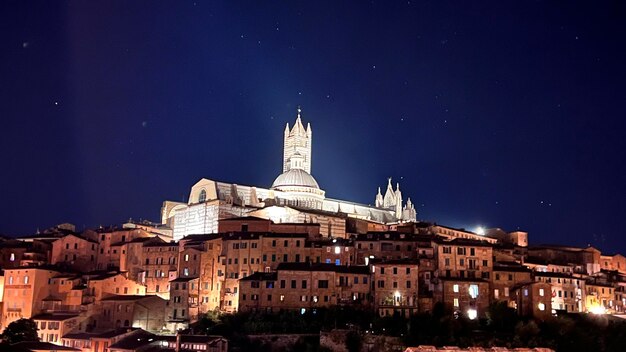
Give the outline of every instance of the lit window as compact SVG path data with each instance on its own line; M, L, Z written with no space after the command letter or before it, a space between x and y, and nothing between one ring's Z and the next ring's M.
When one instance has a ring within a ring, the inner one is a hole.
M544 295L544 289L542 288L540 289L539 290L539 295L543 297ZM542 308L541 310L543 310Z
M468 309L467 314L469 319L472 320L476 319L477 315L477 310L475 309Z
M499 298L499 291L498 289L494 289L494 298L497 299Z
M479 285L470 285L468 291L471 298L477 298L479 293L478 286Z
M459 306L459 300L458 298L454 298L453 305L458 308Z
M334 250L335 255L336 254L340 254L341 252L341 251L340 247L336 246Z
M10 261L15 261L15 254L13 253L11 253L10 257Z
M458 293L459 291L459 286L458 284L454 284L453 287L453 292Z
M186 262L189 261L189 255L187 254L186 253L184 257Z
M24 284L28 284L29 282L29 277L28 276L24 276Z
M538 308L540 311L544 311L545 309L545 305L544 303L540 303L538 304Z
M284 295L280 295L280 301L283 302L284 300L285 295L284 297Z

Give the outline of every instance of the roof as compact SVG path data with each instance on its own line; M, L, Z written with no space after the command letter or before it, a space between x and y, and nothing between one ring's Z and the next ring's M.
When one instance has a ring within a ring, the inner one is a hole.
M534 271L534 275L536 276L547 277L551 277L570 278L574 278L572 274L571 273L553 272Z
M309 234L302 232L304 233L284 233L262 232L230 232L221 234L223 241L236 240L257 239L261 236L271 238L307 238Z
M277 273L275 272L268 272L270 273L262 272L256 272L252 274L241 279L239 280L242 281L275 281L277 278Z
M93 281L98 281L103 280L116 276L120 275L122 273L106 273L96 276L92 277L88 280Z
M149 243L144 243L143 247L166 247L177 246L180 245L176 242L153 242L155 243L147 242Z
M451 240L436 239L435 242L439 244L446 245L466 246L481 247L493 247L493 245L489 243L484 241L471 239L461 238L455 238Z
M251 216L244 216L242 217L228 218L224 219L220 219L217 221L221 222L238 221L258 221L274 223L273 222L272 220L259 217Z
M187 335L181 334L181 343L209 343L217 339L223 339L223 336L211 335ZM177 336L173 335L167 335L163 336L159 336L160 339L165 341L172 342L176 341Z
M94 337L97 338L109 338L125 334L132 331L141 330L138 328L129 327L125 327L123 328L119 328L112 330L106 331L95 335Z
M98 242L94 240L90 239L78 234L74 233L71 233L64 235L58 239L62 239L66 237L71 236L78 238L78 239L97 244Z
M191 281L199 278L195 277L179 277L177 278L169 281L172 282L186 282Z
M223 236L220 234L215 233L213 234L196 234L188 235L182 238L181 241L183 240L188 241L205 241L219 239Z
M488 283L488 281L480 278L452 278L442 277L438 277L438 279L442 281L457 282L471 282L484 283Z
M31 317L31 319L35 320L56 321L63 321L69 319L75 318L79 316L78 314L64 314L46 313L42 313Z
M111 349L127 349L132 350L150 344L160 338L156 335L143 330L139 330L128 336L123 338L117 342L108 347Z
M518 265L520 266L510 266L494 265L493 267L493 271L515 272L527 272L529 273L533 271L531 269L524 266Z
M270 189L279 189L282 187L304 187L318 189L320 188L317 182L312 175L311 175L304 170L299 168L293 168L279 175L274 181Z
M404 258L406 259L394 259L388 260L376 261L376 265L418 265L420 260L416 259Z
M329 264L331 263L314 263L307 262L303 263L279 263L276 271L320 271L335 272L344 273L365 274L369 274L369 267L367 266L352 265L352 266Z
M160 299L163 299L156 295L112 295L114 296L107 297L102 299L101 301L134 301L148 298L157 297Z
M27 350L39 350L60 351L81 351L80 349L64 346L57 345L47 342L24 341L10 345L13 347L21 348Z

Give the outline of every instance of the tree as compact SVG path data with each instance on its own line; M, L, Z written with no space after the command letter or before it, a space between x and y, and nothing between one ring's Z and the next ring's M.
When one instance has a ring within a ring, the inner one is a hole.
M2 335L2 339L6 342L11 344L23 341L39 341L37 324L31 319L25 319L23 318L10 323L4 331Z

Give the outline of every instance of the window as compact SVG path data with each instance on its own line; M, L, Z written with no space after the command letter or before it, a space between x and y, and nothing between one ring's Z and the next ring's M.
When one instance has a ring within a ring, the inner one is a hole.
M378 288L384 288L384 282L385 284L384 280L378 280Z
M475 248L470 248L470 254L471 256L475 256Z
M544 303L540 303L538 304L538 308L540 311L544 311L545 309L545 305Z
M478 285L470 285L469 288L469 294L471 298L477 298L479 293Z
M266 284L266 288L271 289L275 288L274 287L274 283L275 285L274 281L267 281Z
M539 290L539 295L543 297L544 295L544 289L542 288L540 289ZM542 308L541 310L543 310Z
M301 296L301 300L302 302L306 302L307 301L307 297L308 296L305 295Z
M406 270L406 274L410 274L410 271L411 269L407 267Z
M397 269L395 266L393 269L393 274L396 275L397 273Z
M318 288L328 288L328 280L319 280L318 283Z
M296 288L296 280L291 280L291 288L294 289Z
M283 288L283 290L286 286L286 284L285 280L281 280L280 283L280 288Z
M459 291L459 286L458 284L454 284L453 287L453 292L458 293Z
M302 280L302 288L305 289L307 288L307 280Z
M494 298L497 299L499 298L499 291L498 289L494 289Z
M409 288L410 290L411 286L411 282L412 281L408 280L406 282L406 288Z
M24 276L24 284L28 284L29 282L29 278L26 274L26 276Z
M450 258L445 258L444 260L445 266L450 266Z
M284 247L288 247L288 240L284 240Z
M458 298L454 298L453 303L454 307L457 307L458 309L459 305L459 300Z
M451 247L443 247L442 250L444 254L451 254Z
M202 189L199 194L198 199L198 203L201 203L206 201L206 191L203 189Z
M504 293L505 297L509 297L509 288L507 287L504 288Z

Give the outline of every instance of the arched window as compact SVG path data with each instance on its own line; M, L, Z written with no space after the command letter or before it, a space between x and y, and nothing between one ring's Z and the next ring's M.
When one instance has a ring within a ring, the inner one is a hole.
M206 191L203 189L202 189L199 194L198 199L198 203L201 203L206 201Z

